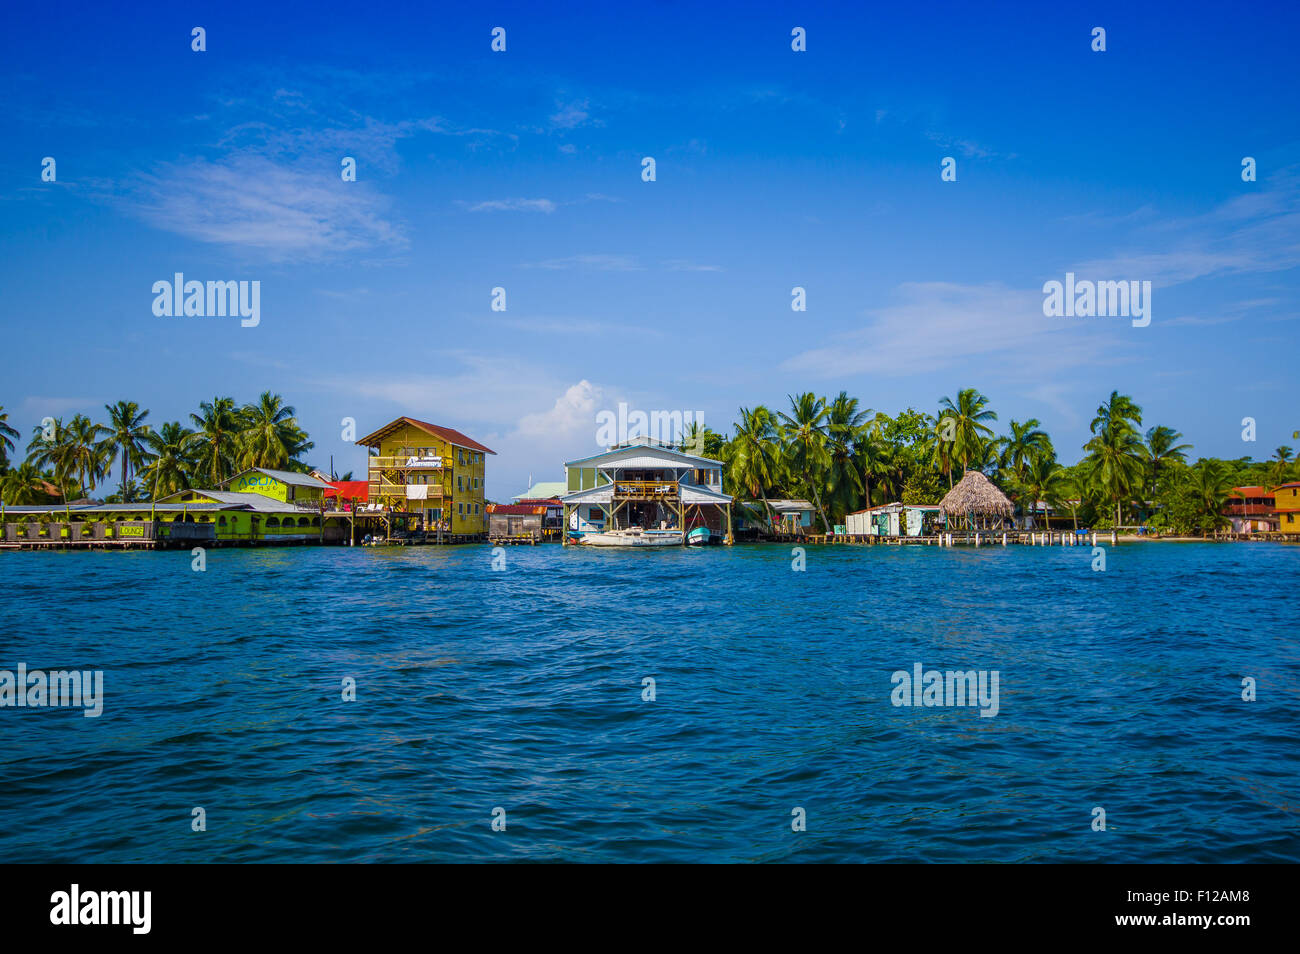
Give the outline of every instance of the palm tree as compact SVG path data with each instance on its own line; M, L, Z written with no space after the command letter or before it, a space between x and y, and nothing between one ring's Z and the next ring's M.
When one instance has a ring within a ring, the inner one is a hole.
M743 407L739 408L740 421L733 425L735 434L732 444L734 451L729 475L752 497L759 497L763 503L769 529L773 529L774 520L766 492L768 487L774 486L777 466L776 430L771 412L760 404L752 410Z
M1015 483L1023 507L1023 501L1028 500L1030 509L1041 499L1046 505L1055 506L1059 501L1059 491L1063 473L1063 469L1052 453L1037 450L1025 463L1021 477ZM1043 517L1047 527L1046 510Z
M1141 423L1141 409L1130 397L1113 390L1108 400L1099 406L1089 429L1095 436L1083 447L1089 454L1084 463L1092 483L1115 504L1115 527L1119 527L1122 518L1121 511L1123 500L1132 499L1135 486L1141 486L1141 471L1146 449L1136 429Z
M1054 454L1049 435L1040 428L1041 422L1036 418L1030 418L1022 424L1012 419L1009 425L1011 434L999 439L1000 452L999 465L1011 470L1016 479L1022 478L1025 464L1034 454Z
M64 426L60 418L51 418L48 427L43 424L36 425L28 445L27 454L27 462L38 468L49 468L63 500L68 501L67 486L68 478L75 465L74 460L73 448L68 429Z
M818 488L830 463L827 448L826 420L828 412L824 398L817 397L809 391L796 397L790 395L791 413L779 412L780 427L785 444L783 449L788 465L804 487L811 492L825 530L829 535L830 529Z
M104 405L109 417L109 423L98 427L97 432L107 435L101 446L112 456L120 456L121 463L120 492L125 496L127 483L134 469L138 471L143 464L145 440L150 428L144 421L150 411L141 411L135 402L120 401L113 405Z
M1176 443L1183 435L1171 427L1157 426L1148 429L1145 436L1146 443L1143 449L1144 456L1150 466L1150 484L1152 499L1156 497L1160 464L1172 461L1186 464L1186 451L1191 450L1193 445Z
M255 404L245 405L238 414L239 433L236 441L238 464L241 468L285 468L294 456L303 436L294 417L295 409L284 404L282 397L265 390Z
M858 400L841 391L827 409L827 447L829 458L827 477L827 501L836 517L843 517L855 505L863 491L863 476L857 465L856 447L870 439L871 424L867 423L872 414L870 409L858 411Z
M16 450L15 439L20 438L20 432L8 423L8 413L0 405L0 470L9 466L8 453Z
M179 422L166 422L159 428L148 433L145 439L153 458L142 474L144 484L153 499L190 487L190 462L188 454L194 443L189 439L196 433Z
M1056 500L1069 506L1075 531L1079 530L1078 519L1078 510L1086 491L1084 480L1076 474L1070 471L1063 471L1056 479L1055 488Z
M1275 490L1281 484L1286 482L1292 465L1292 448L1288 446L1280 446L1275 451L1275 457L1272 461L1268 471L1268 489Z
M1197 508L1204 534L1207 528L1211 531L1215 531L1228 520L1222 513L1233 489L1232 469L1226 462L1213 459L1206 459L1197 462L1191 471L1191 487L1196 499Z
M74 416L68 427L72 458L77 473L82 494L87 495L93 492L99 480L107 474L111 465L110 451L99 441L100 426L93 423L89 417L79 414Z
M1122 501L1131 500L1135 488L1141 486L1143 466L1142 443L1136 432L1131 430L1114 429L1109 436L1097 435L1083 447L1090 455L1082 462L1091 481L1105 497L1113 502L1115 507L1115 528L1120 527Z
M987 409L988 398L974 388L959 390L956 401L946 397L941 400L939 413L935 429L935 449L949 461L950 488L952 484L951 464L961 461L963 474L972 459L984 457L984 443L993 437L993 431L984 422L997 420L996 413ZM944 456L941 446L944 441L950 441L952 446Z
M1109 437L1115 430L1132 429L1141 425L1141 408L1134 403L1131 397L1112 391L1110 398L1098 408L1090 427L1091 433Z
M238 425L234 399L227 397L216 397L211 401L200 402L200 414L191 413L189 417L197 429L187 437L187 449L192 448L198 452L200 467L206 471L206 475L214 488L221 484L234 458Z
M0 498L8 505L22 505L42 503L46 498L43 479L39 471L31 462L26 461L0 476Z

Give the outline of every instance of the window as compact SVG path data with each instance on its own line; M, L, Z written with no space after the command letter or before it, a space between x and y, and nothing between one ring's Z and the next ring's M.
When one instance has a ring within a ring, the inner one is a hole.
M458 475L457 480L457 490L463 492L464 489L463 484L463 477Z
M479 514L479 504L476 503L474 506L474 510L475 514Z
M458 505L458 510L461 515L465 514L464 513L464 506L463 502L459 504Z

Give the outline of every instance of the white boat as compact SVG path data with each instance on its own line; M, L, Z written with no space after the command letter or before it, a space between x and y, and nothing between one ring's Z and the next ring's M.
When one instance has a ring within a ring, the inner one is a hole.
M583 533L577 540L580 545L602 547L636 547L679 546L683 543L682 533L677 530L643 530L639 528L613 530Z

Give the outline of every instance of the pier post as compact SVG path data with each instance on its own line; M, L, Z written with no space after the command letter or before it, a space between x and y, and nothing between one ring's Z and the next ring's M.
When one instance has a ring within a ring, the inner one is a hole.
M1111 538L1112 546L1117 545L1117 530L1112 530Z
M1007 543L1007 533L1004 531L1002 535L1002 546L1006 547Z
M1097 542L1097 535L1096 531L1092 531L1092 546L1095 547Z

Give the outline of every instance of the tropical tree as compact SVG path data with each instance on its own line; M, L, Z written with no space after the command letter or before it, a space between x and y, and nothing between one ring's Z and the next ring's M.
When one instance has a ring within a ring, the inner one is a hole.
M1229 521L1222 513L1233 489L1232 471L1226 462L1213 459L1202 459L1191 470L1191 485L1203 533L1213 532Z
M150 431L144 438L153 459L141 473L144 488L153 500L190 487L191 461L189 455L195 444L191 439L195 432L178 422L165 422L161 427Z
M1063 469L1050 452L1041 450L1034 453L1025 461L1020 476L1014 483L1022 512L1029 513L1039 500L1052 507L1059 505Z
M235 441L237 465L242 469L256 467L284 469L299 451L304 436L295 419L295 408L285 405L281 396L264 391L256 403L245 405L237 415L238 436Z
M36 468L48 468L63 500L68 501L67 485L70 474L75 468L74 454L69 432L60 418L48 418L44 423L36 425L28 444L26 461Z
M751 410L744 407L739 408L740 421L733 424L735 435L731 443L733 448L730 472L733 479L744 489L751 499L756 497L762 500L769 530L773 528L774 520L766 489L775 485L778 453L776 428L772 414L765 406L760 405Z
M31 462L25 461L16 467L5 472L0 478L0 498L8 505L25 505L45 502L47 495L44 488L44 481L38 469Z
M120 457L120 493L125 496L127 483L134 471L138 471L144 465L145 439L150 427L143 420L150 414L148 410L141 411L135 402L119 400L116 404L104 406L109 416L109 424L97 426L97 432L107 436L100 444L110 457Z
M986 443L993 438L993 431L985 422L998 420L996 413L987 409L988 398L973 387L958 391L956 401L946 396L941 400L935 428L935 452L944 455L941 445L945 442L952 444L946 455L949 465L949 479L952 486L951 464L961 462L963 474L973 459L983 459L986 453Z
M196 452L197 462L214 489L224 480L236 456L239 422L233 397L216 397L211 401L201 402L199 413L188 415L197 429L187 437L188 447Z
M9 466L8 454L16 450L15 439L20 438L20 432L8 423L9 414L0 405L0 470Z
M842 518L854 507L862 495L864 486L863 477L858 465L856 449L860 443L870 442L872 411L858 409L858 400L841 391L827 408L826 426L828 461L826 483L828 504L836 518Z
M822 485L829 463L826 426L828 412L825 400L807 391L796 397L790 395L791 413L779 412L779 421L783 444L783 454L792 473L797 476L802 486L811 493L826 532L831 532L818 487Z
M69 422L68 429L73 466L77 474L82 495L93 493L97 484L109 471L111 460L110 452L99 439L100 426L95 424L86 415L78 414Z
M1186 452L1192 449L1192 445L1176 443L1184 436L1173 428L1165 426L1156 426L1147 430L1145 437L1146 441L1143 449L1143 453L1149 467L1150 489L1153 500L1157 494L1160 465L1175 461L1186 464Z
M1122 502L1132 499L1136 488L1141 486L1146 449L1137 431L1141 423L1141 409L1130 397L1113 390L1108 400L1099 406L1089 428L1094 436L1083 448L1090 455L1082 462L1090 480L1103 496L1114 504L1116 528L1122 523Z
M1268 463L1268 472L1267 485L1270 490L1274 490L1280 485L1287 482L1292 466L1294 462L1292 458L1293 452L1290 446L1281 446L1274 451L1274 458Z
M1026 462L1034 455L1050 455L1054 458L1054 453L1049 435L1041 429L1041 422L1036 418L1030 418L1022 424L1012 419L1009 424L1010 434L999 439L998 443L1000 448L999 463L1002 468L1010 470L1016 479L1022 479Z

